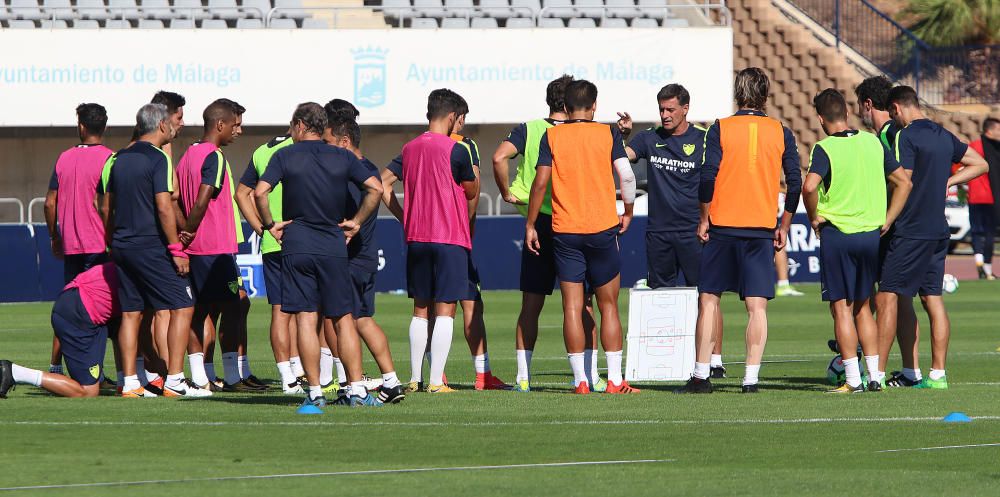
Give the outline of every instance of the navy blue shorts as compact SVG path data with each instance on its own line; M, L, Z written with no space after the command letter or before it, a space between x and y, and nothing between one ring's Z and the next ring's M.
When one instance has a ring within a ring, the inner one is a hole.
M233 255L227 254L220 255L190 255L190 278L195 299L198 303L227 302L239 301L239 291L242 285L239 268Z
M776 272L774 260L775 253L773 240L769 238L746 238L715 234L710 234L709 240L704 246L700 263L700 277L698 288L700 293L720 294L726 292L737 292L742 300L748 297L761 297L773 300L775 293Z
M553 245L552 219L550 215L539 214L535 223L535 228L538 235L540 247L538 256L522 244L520 272L520 291L530 293L545 295L552 295L556 279L556 270Z
M879 286L879 292L889 292L911 298L918 294L922 296L941 296L946 256L948 249L948 239L936 240L922 240L894 237L888 242L887 252L882 265Z
M352 314L355 319L359 319L365 317L373 317L375 312L375 278L377 271L372 271L350 264L350 272L352 281L353 295L353 309Z
M407 245L407 285L409 297L414 299L431 300L435 302L456 302L467 298L469 291L469 250L457 245L434 243L414 242Z
M108 255L105 251L100 253L80 254L64 255L63 261L64 265L64 278L65 284L70 283L78 275L95 266L106 263L109 259Z
M646 232L646 248L648 279L647 283L650 288L671 287L683 286L694 287L698 286L700 270L699 266L703 246L694 230L687 232Z
M877 279L879 260L880 230L875 230L861 233L845 234L831 224L827 224L820 229L820 274L822 289L822 300L828 302L843 300L854 302L864 301L872 296Z
M620 274L621 262L618 240L619 227L615 226L601 232L592 234L568 234L554 233L553 244L557 274L561 282L574 283L588 283L595 289L608 283Z
M164 247L153 249L115 249L112 253L112 258L116 265L120 283L119 294L122 312L135 312L147 309L157 310L175 310L193 306L193 296L189 279L178 275L172 259Z
M480 287L481 283L481 279L478 271L470 252L468 260L468 289L466 297L461 300L482 301L482 296Z
M278 252L273 252L262 255L262 263L264 274L265 288L269 305L281 305L281 300L282 294L281 290L282 272L282 256L280 251Z
M281 299L282 312L290 313L307 312L319 312L326 317L338 317L352 313L354 306L354 295L348 259L344 257L308 254L288 254L283 256L282 262Z
M55 334L59 338L63 357L67 367L68 376L84 386L96 384L103 378L103 366L109 329L105 325L94 325L81 300L78 289L72 288L61 293L56 299L51 316L51 321Z

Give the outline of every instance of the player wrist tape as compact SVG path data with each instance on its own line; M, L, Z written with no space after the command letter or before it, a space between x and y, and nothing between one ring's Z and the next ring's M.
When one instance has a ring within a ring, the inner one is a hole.
M175 257L187 259L188 255L183 250L183 245L180 243L174 243L176 244L171 244L166 247L170 253L172 257Z

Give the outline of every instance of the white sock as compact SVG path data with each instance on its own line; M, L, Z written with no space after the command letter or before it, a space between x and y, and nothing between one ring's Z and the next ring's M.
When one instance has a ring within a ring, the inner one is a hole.
M582 383L588 383L587 370L585 367L585 362L584 353L580 353L569 353L568 356L569 361L574 377L574 386L578 386Z
M758 382L759 371L761 366L759 365L746 365L745 370L745 375L743 381L743 385L756 385Z
M939 370L931 368L929 374L929 378L932 380L939 380L945 377L946 376L945 371L946 370Z
M902 373L908 380L915 381L919 381L923 378L919 368L910 369L912 368L902 368Z
M148 383L154 382L159 379L161 378L159 374L154 372L151 372L147 370L144 370L144 375L147 382Z
M622 351L610 352L605 351L605 354L607 363L608 371L607 375L608 381L616 385L621 385L623 380L622 375Z
M782 279L784 280L778 280L777 282L777 286L780 287L785 287L789 286L789 281L786 279Z
M533 352L532 350L521 350L516 350L517 366L517 381L525 381L530 379L530 365Z
M226 384L233 385L240 382L242 378L240 376L238 364L238 354L235 352L222 353L224 372L224 380Z
M410 382L418 382L422 381L422 371L423 361L429 333L429 324L427 319L414 316L411 320L409 327L410 355L411 361L411 373Z
M247 355L243 355L238 357L238 364L239 372L241 379L246 379L253 375L252 373L248 359Z
M992 264L990 263L984 263L983 267L985 272L986 272L988 276L993 274L992 269Z
M347 375L342 362L338 357L334 357L333 362L337 372L338 382L340 384L346 384L348 381Z
M429 381L430 385L442 385L444 382L443 378L445 368L450 351L454 329L454 318L450 317L439 316L435 318L434 330L431 336L431 350L430 373Z
M293 373L297 378L305 375L304 369L302 367L301 360L299 356L292 356L289 361Z
M693 373L693 377L700 379L708 379L710 372L710 363L702 363L696 362L695 367Z
M197 385L204 386L209 382L204 365L204 353L194 353L192 354L188 354L188 358L192 381Z
M117 371L117 376L116 378L118 387L119 386L123 386L124 382L124 373L121 371Z
M278 362L276 365L280 375L283 387L287 387L287 386L296 382L296 378L292 372L290 363L287 360L282 362Z
M131 391L139 388L142 386L137 375L132 375L128 376L125 376L123 380L123 392Z
M367 397L368 393L366 387L365 389L364 383L359 381L360 382L351 382L350 387L350 395L357 396L363 398Z
M322 387L318 385L309 385L309 398L314 399L324 397L324 395L322 391Z
M723 365L722 358L722 354L712 354L710 361L710 367L713 368L722 367Z
M16 364L12 364L12 370L14 381L17 383L34 385L36 387L40 387L42 382L43 372L38 370L31 369L20 366Z
M845 369L846 383L850 386L855 388L861 385L861 376L858 358L854 357L849 359L845 359L842 361Z
M61 364L51 364L50 363L48 372L56 374L63 374L63 369Z
M331 349L327 348L320 348L320 381L321 385L329 385L333 380L333 376L334 358Z
M488 359L488 355L484 354L482 355L478 355L473 358L475 373L478 374L484 374L490 370Z
M183 373L179 373L177 374L168 374L166 378L165 387L175 387L179 386L183 383L185 378Z
M214 367L214 363L210 362L204 363L206 375L210 382L214 382L218 380L217 374Z
M600 378L598 372L598 355L596 349L585 349L584 354L584 365L587 376L588 383L592 386L597 384Z
M880 373L878 370L879 355L872 356L865 356L865 361L869 375L869 381L878 381L880 382L885 373Z
M393 371L382 375L383 387L388 388L393 388L401 384L395 372Z

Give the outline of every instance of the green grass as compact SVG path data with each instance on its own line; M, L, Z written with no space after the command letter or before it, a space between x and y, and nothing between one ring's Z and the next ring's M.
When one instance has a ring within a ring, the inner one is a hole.
M823 393L832 323L815 286L805 286L808 297L773 301L770 310L770 339L762 368L762 393L753 397L737 394L742 365L729 365L730 378L717 383L721 391L709 396L680 396L670 393L671 385L651 384L638 396L570 395L568 367L561 341L558 295L547 306L533 366L540 391L529 394L471 391L472 367L464 341L457 332L447 372L450 380L466 389L453 395L414 394L399 405L376 410L331 408L322 416L296 416L297 399L274 394L249 395L219 394L208 400L59 399L24 385L0 403L0 457L4 462L0 487L168 479L187 479L399 469L652 459L669 461L625 465L541 467L165 483L126 487L101 487L20 491L27 495L561 495L963 495L996 495L1000 484L1000 446L886 453L881 450L1000 442L1000 381L997 377L1000 314L994 285L971 281L947 299L953 324L948 391L894 390L878 394L831 396ZM49 304L0 305L0 356L35 368L47 365L50 339ZM514 292L486 292L492 368L503 380L514 380L513 330L520 298ZM409 376L406 330L410 302L399 296L380 295L378 318L388 332L402 381ZM255 302L250 324L252 365L258 376L276 378L267 339L268 311L263 301ZM742 361L742 332L746 319L736 298L726 296L726 361ZM953 410L987 418L967 424L947 424L937 420ZM924 340L924 371L929 365L929 342ZM378 372L368 356L365 371Z

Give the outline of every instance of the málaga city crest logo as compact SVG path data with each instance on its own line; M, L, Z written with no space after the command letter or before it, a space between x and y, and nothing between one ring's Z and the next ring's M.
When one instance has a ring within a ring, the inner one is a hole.
M389 50L378 47L369 46L350 50L354 60L354 100L356 104L362 107L370 108L382 106L386 100L386 58Z

